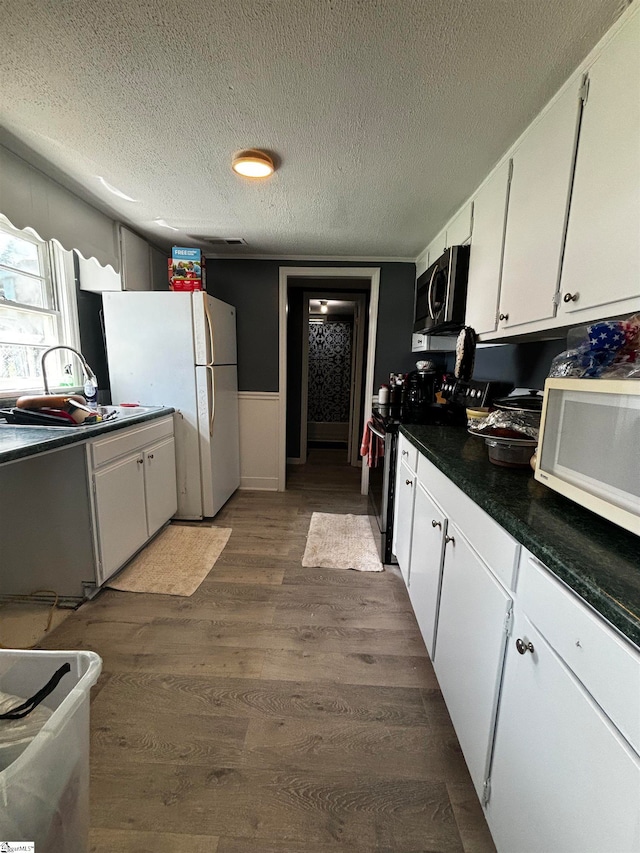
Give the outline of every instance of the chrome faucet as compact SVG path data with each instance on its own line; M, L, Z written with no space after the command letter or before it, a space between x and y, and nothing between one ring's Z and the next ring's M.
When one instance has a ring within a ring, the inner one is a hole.
M42 353L41 360L41 368L44 385L45 394L49 394L49 388L45 366L45 357L53 351L62 349L70 351L77 356L81 363L84 375L86 380L93 380L97 384L97 379L82 353L72 347L65 345L57 345L49 348Z

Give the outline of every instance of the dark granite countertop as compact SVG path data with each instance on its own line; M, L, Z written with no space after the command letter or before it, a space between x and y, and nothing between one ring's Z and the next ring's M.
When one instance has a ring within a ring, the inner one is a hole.
M402 425L401 431L426 457L548 568L634 643L640 646L640 538L588 511L535 480L531 469L508 469L490 463L484 440L469 435L464 427L417 425Z
M122 415L115 419L90 426L72 427L47 427L15 426L0 422L0 464L11 462L87 440L95 436L129 427L143 422L172 414L176 409L169 407L139 407L145 411L138 412L131 408L132 414Z

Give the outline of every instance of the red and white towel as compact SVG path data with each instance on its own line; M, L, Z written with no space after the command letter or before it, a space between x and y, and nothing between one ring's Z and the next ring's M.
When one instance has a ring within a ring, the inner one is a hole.
M374 422L371 417L365 424L360 451L360 455L365 459L369 468L377 467L378 463L384 456L384 441L369 428L374 426Z

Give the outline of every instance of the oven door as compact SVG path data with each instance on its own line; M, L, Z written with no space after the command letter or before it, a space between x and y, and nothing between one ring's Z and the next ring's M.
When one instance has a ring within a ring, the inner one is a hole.
M369 484L369 499L373 514L372 521L372 528L381 560L385 564L392 564L396 562L392 552L392 541L393 525L397 431L384 432L384 457L383 464L370 469ZM376 436L381 437L382 433L376 431Z
M384 457L377 466L369 469L369 498L379 531L384 533L387 501L385 478L385 472L389 464L387 441L389 434L378 430L378 428L369 423L367 427L372 434L371 441L376 437L384 442Z

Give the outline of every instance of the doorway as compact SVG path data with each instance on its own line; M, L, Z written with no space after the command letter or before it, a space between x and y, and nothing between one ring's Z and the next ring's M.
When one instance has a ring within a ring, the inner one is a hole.
M373 378L380 269L376 268L304 268L280 267L280 395L281 449L279 463L279 489L286 489L286 460L299 464L306 462L309 444L315 447L337 448L347 466L360 466L359 454L360 438L373 393ZM368 469L362 465L360 477L362 495L368 491Z
M309 448L328 448L336 451L336 457L355 467L360 465L358 433L362 416L366 322L367 292L305 291L302 302L302 349L299 459L291 459L288 451L288 460L305 464ZM339 450L344 450L344 458L339 455ZM289 373L289 387L292 378Z

